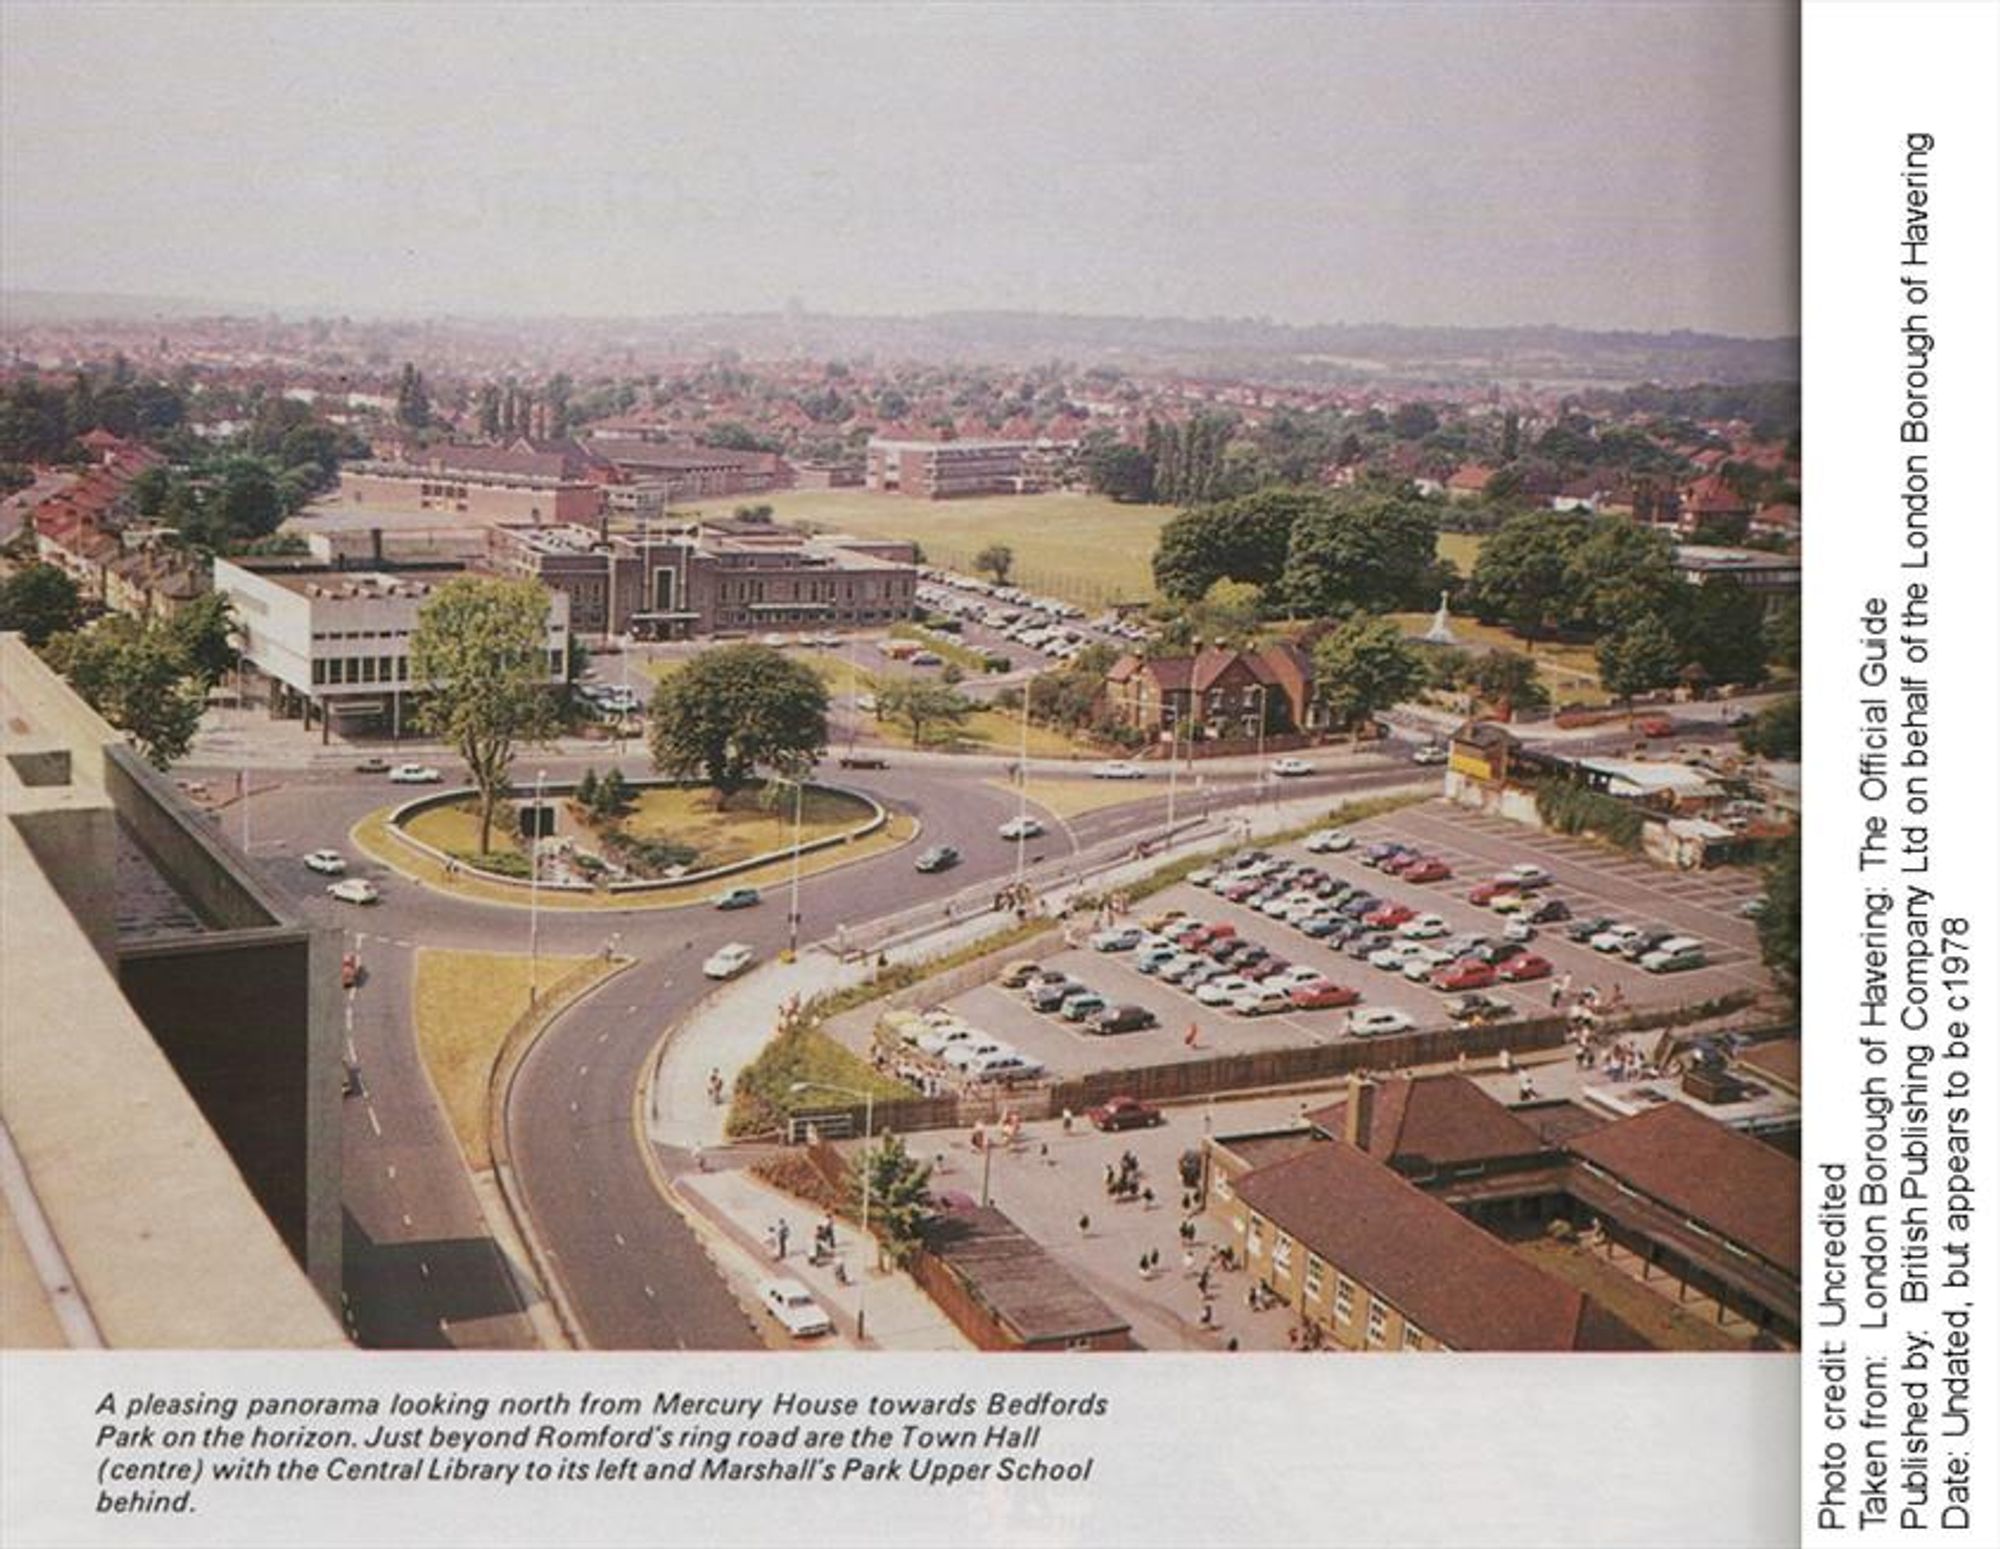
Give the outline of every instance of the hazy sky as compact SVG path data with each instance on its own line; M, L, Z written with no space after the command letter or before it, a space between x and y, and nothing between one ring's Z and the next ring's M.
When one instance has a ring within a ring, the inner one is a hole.
M1796 330L1796 8L1788 3L1687 3L920 6L46 5L4 0L0 35L0 278L8 287L162 295L318 309L623 314L776 309L795 296L814 311L907 313L963 308L1268 317L1288 322L1530 323L1778 334Z

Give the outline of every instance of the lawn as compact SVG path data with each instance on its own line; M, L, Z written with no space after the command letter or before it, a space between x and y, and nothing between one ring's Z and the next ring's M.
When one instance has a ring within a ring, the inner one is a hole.
M929 562L971 573L975 556L989 543L1002 542L1014 551L1013 583L1096 610L1115 602L1148 602L1154 596L1150 562L1159 529L1176 513L1172 507L1127 505L1086 493L980 497L935 502L865 491L786 491L754 498L773 507L779 519L867 537L909 538L920 543ZM731 499L688 509L713 516L726 516L740 501Z
M790 846L793 833L793 804L790 787L777 788L767 801L763 792L752 788L737 793L726 807L718 809L714 792L702 786L678 786L643 790L620 823L627 832L640 839L671 840L690 845L699 852L696 865L705 868L723 865ZM866 803L842 793L809 789L802 803L800 830L806 843L863 825L872 813Z
M409 819L404 826L411 836L449 855L472 856L478 852L479 824L477 800L469 798L461 802L431 808ZM505 801L496 810L492 827L493 854L526 857L518 844L513 806Z
M531 961L526 956L425 948L418 953L415 999L418 1043L422 1058L467 1162L476 1172L492 1165L487 1139L489 1090L493 1069L511 1027L530 1010ZM541 956L533 977L543 996L537 1013L547 1017L612 969L608 959Z
M1452 562L1462 576L1470 576L1484 540L1483 535L1442 531L1437 537L1436 552L1438 559Z
M1089 812L1164 795L1166 788L1165 780L1139 782L1087 779L1044 779L1031 770L1027 790L1030 803L1065 820ZM993 778L985 783L1012 793L1017 789L1012 782Z
M992 709L976 709L948 741L941 731L926 727L924 748L936 751L973 751L991 754L1018 755L1021 745L1021 723L1019 715ZM1031 723L1027 733L1027 751L1030 759L1077 760L1102 756L1100 749L1051 728ZM882 741L893 746L908 748L913 745L905 723L884 718L871 724Z
M918 1095L912 1088L876 1070L872 1064L845 1048L816 1026L804 1026L775 1037L737 1077L725 1132L732 1137L763 1133L779 1127L792 1112L842 1106L846 1100L840 1094L819 1090L792 1091L794 1084L805 1083L816 1089L831 1086L871 1094L879 1100L909 1099Z
M1594 645L1543 641L1530 643L1501 626L1484 624L1472 618L1453 615L1449 624L1461 647L1476 651L1502 649L1530 656L1537 664L1541 679L1555 704L1579 703L1602 704L1610 700L1599 684ZM1420 635L1429 628L1434 614L1422 612L1406 612L1387 615L1408 635Z
M1736 1334L1718 1327L1711 1317L1704 1316L1662 1294L1664 1281L1650 1288L1579 1245L1546 1237L1509 1244L1513 1251L1559 1279L1588 1294L1657 1347L1672 1351L1743 1351L1750 1333L1739 1321Z

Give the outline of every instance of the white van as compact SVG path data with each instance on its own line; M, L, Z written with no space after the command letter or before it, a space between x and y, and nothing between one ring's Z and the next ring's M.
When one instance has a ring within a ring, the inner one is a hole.
M1639 965L1648 972L1663 973L1703 967L1706 962L1705 949L1702 941L1689 937L1673 937L1663 942L1656 948L1640 957Z

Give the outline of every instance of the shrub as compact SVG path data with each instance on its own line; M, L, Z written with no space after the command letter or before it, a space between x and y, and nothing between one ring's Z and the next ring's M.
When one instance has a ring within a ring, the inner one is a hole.
M530 862L526 856L512 851L494 852L450 851L450 858L469 869L503 877L525 879L531 876Z

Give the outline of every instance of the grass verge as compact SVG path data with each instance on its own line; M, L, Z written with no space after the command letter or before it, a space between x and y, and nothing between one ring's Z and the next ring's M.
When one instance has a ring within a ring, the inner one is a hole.
M418 955L415 997L418 1047L463 1154L475 1172L492 1166L487 1135L488 1098L493 1068L516 1025L552 1016L614 967L602 958L542 956L531 977L541 993L540 1006L530 1006L531 961L525 956L425 948Z

